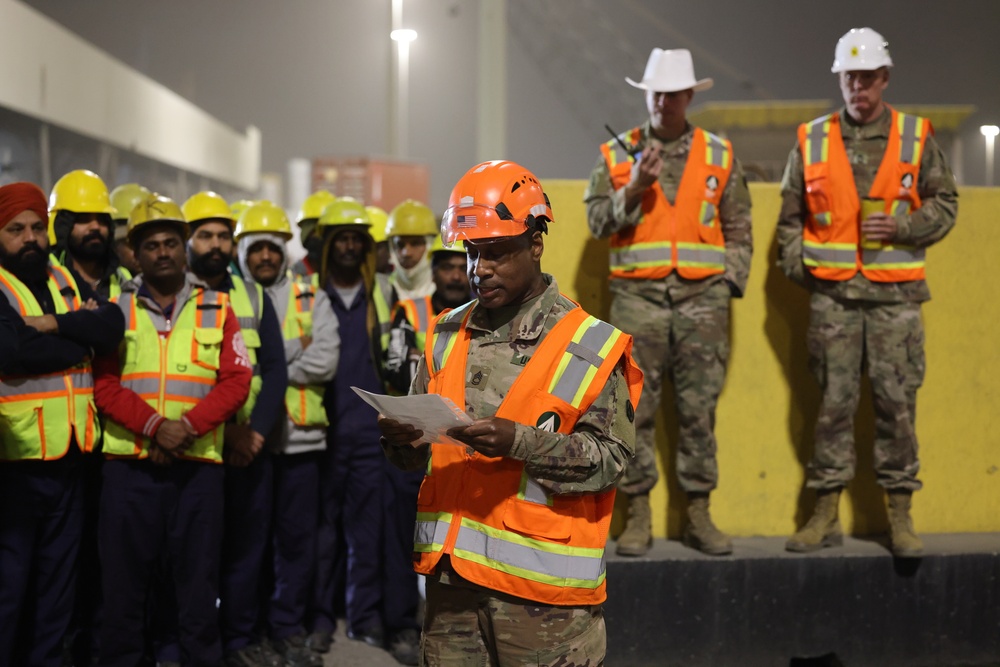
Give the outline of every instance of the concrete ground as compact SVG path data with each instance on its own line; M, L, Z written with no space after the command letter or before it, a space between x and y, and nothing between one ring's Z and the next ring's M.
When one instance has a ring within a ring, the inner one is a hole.
M334 643L329 653L324 656L324 667L399 667L399 664L387 651L369 646L363 642L349 639L345 632L346 624L342 618L338 623L338 627L334 635Z

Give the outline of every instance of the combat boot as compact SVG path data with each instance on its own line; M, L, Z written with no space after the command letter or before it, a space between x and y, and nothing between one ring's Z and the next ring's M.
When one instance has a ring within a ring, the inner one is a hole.
M816 503L813 514L804 526L786 542L786 550L801 553L813 552L825 547L838 546L843 545L843 536L838 516L839 504L841 489L818 490Z
M648 494L632 495L629 500L628 515L625 530L618 536L616 551L617 555L630 556L641 556L647 553L650 547L652 539L651 530L651 512Z
M709 510L709 495L705 493L689 493L688 498L688 519L682 540L685 545L709 555L726 555L732 553L733 548L730 538L716 527L712 521Z
M894 556L901 558L916 558L923 556L923 543L915 532L910 514L912 494L909 490L889 490L888 495L888 515L891 550Z

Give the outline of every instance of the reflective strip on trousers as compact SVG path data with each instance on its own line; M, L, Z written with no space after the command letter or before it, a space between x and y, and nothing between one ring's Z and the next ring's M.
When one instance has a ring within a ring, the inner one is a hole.
M808 266L839 268L854 268L857 264L857 249L854 245L846 244L840 244L838 248L831 244L827 246L805 242L803 248L803 263Z
M669 242L660 247L651 247L633 246L619 249L611 248L609 261L611 269L626 269L652 266L669 265L673 258Z
M414 551L422 553L431 553L441 551L447 538L452 514L444 514L432 520L421 520L419 513L415 526L414 537Z
M724 260L725 256L725 249L706 244L689 244L679 243L677 252L678 266L685 266L709 268L725 268Z
M477 562L484 566L527 579L561 587L597 588L605 579L604 548L566 547L529 538L511 532L494 529L467 519L462 519L453 553L457 557Z

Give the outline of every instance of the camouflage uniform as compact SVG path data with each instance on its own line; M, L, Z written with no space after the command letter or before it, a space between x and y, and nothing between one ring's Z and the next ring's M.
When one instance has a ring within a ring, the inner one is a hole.
M916 478L919 466L915 428L915 398L924 376L924 334L919 305L931 297L925 280L890 283L870 281L859 272L846 282L815 279L802 262L803 232L807 212L801 151L797 144L790 153L782 182L782 207L777 228L780 267L789 278L812 292L808 338L810 365L821 387L823 395L815 432L815 453L809 465L809 488L840 489L855 476L854 417L858 403L862 365L867 362L876 418L874 461L879 483L887 489L916 490L922 486ZM898 231L894 241L922 248L941 240L956 223L957 193L954 178L933 136L928 137L922 154L917 189L923 205L913 213L897 216ZM859 196L869 193L887 146L891 125L891 112L887 109L876 121L859 126L843 109L840 113L840 126Z
M429 580L422 653L429 664L529 664L554 664L566 667L603 664L605 638L602 606L557 607L512 597L473 584L455 574L445 556ZM598 493L616 484L633 455L635 435L627 383L619 365L589 410L580 417L572 434L552 433L531 425L516 423L514 444L507 456L524 462L526 472L549 493ZM466 411L473 419L493 417L509 389L548 332L575 304L560 294L554 278L544 275L548 288L538 297L522 305L489 310L476 306L467 323L472 332L467 364ZM430 445L416 447L387 445L384 449L391 462L405 470L425 469ZM422 357L410 388L410 394L427 393L429 377Z
M742 296L747 282L752 252L750 196L740 162L736 159L721 201L720 216L725 242L725 273L700 280L686 280L674 272L662 280L610 279L610 289L613 295L610 323L635 337L634 358L646 377L636 416L636 457L618 486L627 495L647 494L658 482L655 439L655 418L659 408L663 373L668 371L674 385L679 427L677 470L681 488L688 493L709 492L716 487L718 476L714 430L716 405L723 386L729 351L729 298ZM585 194L589 231L599 239L638 223L642 214L641 205L626 213L624 189L614 191L604 157L599 157ZM668 202L674 203L695 131L690 124L679 139L662 145L663 165L658 181ZM648 120L642 127L639 141L631 152L644 150L651 132Z

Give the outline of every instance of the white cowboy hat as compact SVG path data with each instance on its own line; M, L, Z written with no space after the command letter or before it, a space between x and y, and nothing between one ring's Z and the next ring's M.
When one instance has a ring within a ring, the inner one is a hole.
M659 48L654 48L649 57L642 80L638 83L627 77L626 81L634 87L645 90L657 92L674 92L692 89L696 91L706 90L712 87L714 83L711 78L695 80L692 57L689 50L685 49L664 50Z

